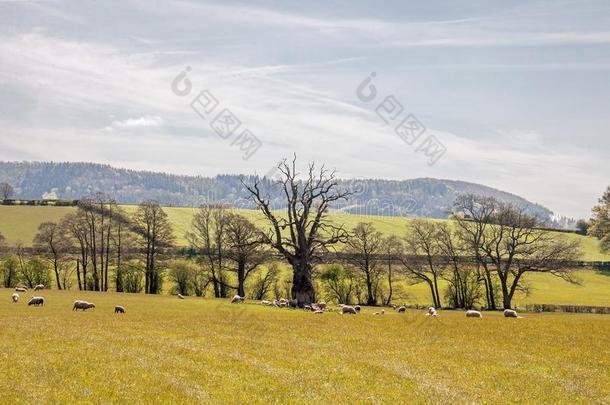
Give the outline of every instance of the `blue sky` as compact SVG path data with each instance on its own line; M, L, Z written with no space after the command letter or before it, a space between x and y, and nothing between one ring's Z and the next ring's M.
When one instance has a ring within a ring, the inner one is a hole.
M340 176L399 179L431 177L473 181L515 193L566 215L585 218L609 182L610 20L610 1L512 1L368 2L344 1L292 2L266 1L251 2L55 1L28 2L0 1L0 160L94 161L130 168L208 175L223 173L266 173L279 158L297 153L302 162L313 160L336 168ZM218 136L210 127L211 116L204 120L191 109L190 102L202 90L209 90L223 107L231 111L263 144L248 161L232 141ZM447 150L433 166L415 144L409 146L374 111L385 96L393 96L404 108L403 115L412 114L426 127L425 137L433 135ZM368 103L358 99L355 88L373 71L378 98ZM170 83L188 66L193 92L183 98L172 93Z

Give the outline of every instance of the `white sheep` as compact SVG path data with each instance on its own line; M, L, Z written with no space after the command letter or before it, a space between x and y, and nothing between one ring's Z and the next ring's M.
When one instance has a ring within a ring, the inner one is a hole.
M482 313L479 311L473 310L470 310L466 311L466 317L471 318L482 318Z
M261 305L272 305L272 302L267 300L262 300L261 303Z
M518 315L518 314L515 310L509 309L505 309L503 313L504 313L504 317L509 318L522 318L522 317Z
M126 312L125 308L123 306L117 305L114 309L114 313L116 313L125 314Z
M428 312L424 315L434 317L438 317L438 314L435 308L433 307L429 307L428 310Z
M384 315L385 312L383 308L381 311L373 313L375 314L373 315Z
M29 290L25 287L18 287L15 290L16 292L20 292L24 293L28 291Z
M46 287L42 284L39 284L34 287L34 291L42 290Z
M242 297L238 295L234 295L230 302L233 303L243 303L245 299L245 297Z
M20 298L19 294L15 293L13 293L12 296L12 300L14 303L18 302L19 298Z
M185 298L182 294L178 293L177 296L179 299L185 299Z
M360 313L361 309L360 305L355 305L354 308L358 313L359 311Z
M356 314L358 313L355 308L355 307L345 305L343 306L342 307L342 314Z
M73 311L80 309L81 309L84 311L88 309L95 308L95 304L80 300L76 300L73 305Z
M28 305L29 306L33 305L36 306L43 306L44 304L44 298L42 297L33 297L29 300Z
M397 312L400 313L405 313L406 311L406 307L404 306L400 306L399 308L398 306Z
M324 311L319 309L312 312L315 314L320 314L324 313Z

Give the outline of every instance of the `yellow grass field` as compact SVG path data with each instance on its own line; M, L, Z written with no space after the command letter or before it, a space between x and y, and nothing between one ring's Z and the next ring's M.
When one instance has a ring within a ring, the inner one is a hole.
M523 319L504 319L500 313L484 313L484 319L466 319L463 312L441 311L439 319L425 318L423 311L409 310L404 316L391 311L380 317L371 314L378 309L364 308L360 315L314 314L300 310L268 308L254 303L233 306L224 300L203 299L69 291L41 291L46 300L44 307L28 307L24 299L16 304L9 302L12 290L0 289L0 390L2 403L261 403L585 403L610 403L610 317L602 315L525 314ZM71 312L73 299L84 299L96 303L95 310ZM115 315L112 308L118 303L127 307L126 315Z

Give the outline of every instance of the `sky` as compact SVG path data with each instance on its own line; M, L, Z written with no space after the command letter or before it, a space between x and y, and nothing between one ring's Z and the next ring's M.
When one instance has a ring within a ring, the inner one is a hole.
M470 181L512 192L568 217L586 218L610 181L610 133L610 1L389 1L383 2L335 1L178 2L154 1L0 1L0 160L90 161L128 168L210 176L225 173L266 174L282 158L297 154L300 163L312 161L337 169L337 176L395 179L430 177Z

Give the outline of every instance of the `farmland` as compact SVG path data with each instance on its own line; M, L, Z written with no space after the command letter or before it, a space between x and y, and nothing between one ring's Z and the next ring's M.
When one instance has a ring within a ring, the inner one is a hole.
M522 402L557 403L569 398L572 403L610 402L610 317L600 315L526 314L524 319L505 319L498 313L485 313L482 320L465 318L463 312L443 311L438 319L424 318L422 311L410 310L405 314L389 313L380 317L373 316L371 307L356 316L340 316L333 312L317 315L300 310L269 308L254 304L230 305L226 300L196 299L179 300L174 297L68 291L42 291L48 303L39 308L28 307L25 302L10 303L10 290L0 290L0 363L2 403L134 403L170 402L327 403ZM71 312L72 301L77 298L96 302L97 308L84 312ZM116 303L127 307L127 315L115 315L111 310Z

